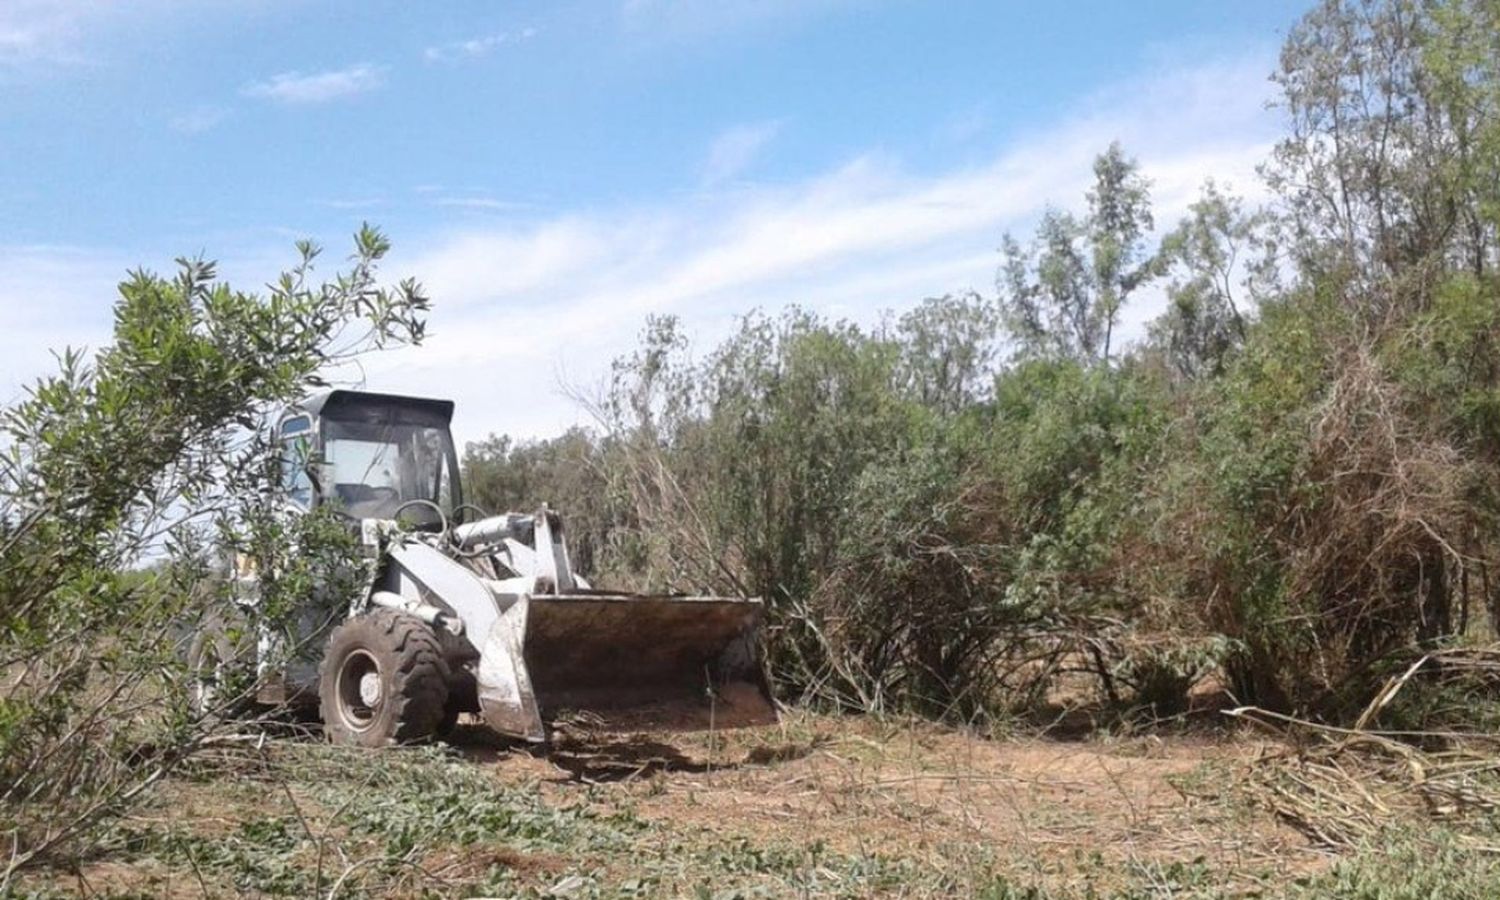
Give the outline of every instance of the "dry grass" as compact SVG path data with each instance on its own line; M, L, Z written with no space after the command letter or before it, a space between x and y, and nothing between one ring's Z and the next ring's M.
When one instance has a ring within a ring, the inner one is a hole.
M1398 775L1394 756L1385 768L1351 770L1344 758L1247 729L1063 741L1031 736L991 739L917 721L835 718L793 711L776 727L692 735L564 733L548 755L504 744L476 725L461 726L455 746L358 754L295 738L223 746L166 782L145 807L125 820L101 854L73 866L35 874L19 886L24 891L107 896L838 896L1124 897L1325 894L1350 861L1391 822L1414 822L1427 813L1394 802L1401 794L1362 779ZM1465 774L1458 759L1429 756L1425 783L1435 791Z
M666 737L633 743L572 739L551 759L509 756L492 761L500 777L536 777L558 801L590 781L603 802L630 806L646 819L695 825L719 841L816 842L849 855L888 854L914 859L939 871L969 864L979 852L990 856L997 870L1017 879L1063 886L1078 873L1073 860L1125 870L1199 864L1249 872L1252 881L1268 872L1301 873L1321 861L1293 831L1238 804L1218 789L1233 773L1269 750L1267 743L1214 735L1070 742L1033 738L992 741L916 721L896 723L796 715L779 729L672 738L672 755L661 755Z
M1454 686L1490 682L1500 675L1500 647L1466 648L1426 654L1387 682L1351 728L1331 727L1247 707L1232 713L1276 734L1284 747L1250 772L1246 788L1267 808L1326 849L1347 852L1371 844L1392 827L1416 821L1442 826L1457 843L1476 851L1500 854L1496 812L1500 810L1500 735L1470 730L1450 730L1437 725L1425 730L1380 731L1370 727L1415 679L1426 675L1425 685L1454 690Z

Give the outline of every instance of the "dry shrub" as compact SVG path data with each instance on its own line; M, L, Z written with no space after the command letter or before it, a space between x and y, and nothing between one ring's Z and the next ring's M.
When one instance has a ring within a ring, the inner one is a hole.
M1291 626L1307 635L1299 644L1307 656L1296 665L1308 683L1298 693L1337 694L1350 678L1363 676L1370 665L1415 641L1429 641L1452 634L1454 589L1470 559L1462 551L1474 521L1471 486L1482 477L1481 467L1433 431L1384 372L1368 346L1357 346L1346 353L1311 430L1298 497L1278 531L1277 542L1287 562L1284 586Z
M857 503L865 514L852 519L837 566L819 583L797 624L816 638L820 652L813 670L797 680L818 691L833 688L842 700L868 709L911 708L931 715L969 719L991 708L1004 676L1030 645L1040 622L1035 609L1007 594L1011 566L1005 550L1014 540L1004 522L984 515L991 505L984 496L994 485L970 485L951 499L916 488L899 471L885 470L867 478Z
M1456 445L1432 410L1417 402L1381 355L1380 340L1339 337L1336 328L1300 352L1274 346L1224 388L1222 407L1205 419L1184 419L1173 471L1155 497L1154 544L1133 582L1138 589L1169 598L1164 608L1196 613L1169 624L1192 637L1191 617L1237 646L1227 663L1232 689L1243 703L1336 716L1359 708L1385 674L1389 658L1408 647L1433 644L1458 633L1466 622L1469 598L1494 549L1476 540L1486 512L1481 487L1496 478L1492 466ZM1262 336L1269 344L1285 338L1274 327Z
M1421 730L1372 730L1368 729L1412 691L1443 691L1493 705L1500 685L1500 645L1438 652L1423 656L1387 681L1350 728L1334 728L1248 707L1232 713L1286 739L1289 748L1257 761L1245 774L1244 786L1258 802L1326 848L1345 851L1380 842L1389 829L1414 824L1442 826L1462 844L1493 853L1495 813L1500 810L1500 741L1494 733L1471 727L1454 730L1437 721Z

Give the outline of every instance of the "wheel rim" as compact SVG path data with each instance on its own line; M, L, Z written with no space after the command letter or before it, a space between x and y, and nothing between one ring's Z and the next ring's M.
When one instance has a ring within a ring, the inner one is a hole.
M364 732L370 728L378 717L384 701L382 672L375 656L364 650L354 650L346 656L340 666L336 686L339 715L344 725L356 732Z

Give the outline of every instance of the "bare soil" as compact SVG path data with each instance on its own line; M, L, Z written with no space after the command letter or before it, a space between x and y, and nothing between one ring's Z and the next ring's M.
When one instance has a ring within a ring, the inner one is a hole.
M712 734L564 734L547 753L489 746L481 737L460 743L470 757L502 780L535 780L549 798L563 803L586 788L595 802L626 807L648 820L697 827L721 840L743 839L759 844L821 844L840 853L902 855L938 865L965 865L976 851L991 854L1021 879L1072 884L1080 861L1094 869L1145 872L1177 865L1202 865L1243 874L1246 889L1323 869L1331 860L1299 834L1237 796L1232 786L1279 744L1228 732L1077 740L1024 737L991 739L915 721L899 723L797 714L778 727L743 729Z
M941 896L967 892L997 874L1017 885L1041 885L1049 896L1175 895L1183 871L1208 872L1214 896L1242 892L1275 897L1282 886L1324 871L1334 860L1237 789L1277 744L1229 730L1122 737L985 736L922 723L793 712L775 726L702 733L611 733L565 730L546 751L505 743L477 724L461 723L452 742L461 757L376 750L381 760L414 759L417 766L447 765L508 797L533 797L541 810L587 809L588 823L630 822L620 837L571 839L575 825L561 825L563 837L531 840L487 832L458 842L427 833L394 864L391 832L350 824L349 804L378 789L402 808L404 775L370 781L360 773L371 755L327 756L316 741L277 742L256 753L170 780L122 824L133 833L158 836L137 849L99 856L29 883L65 894L179 897L326 894L342 878L338 896L473 896L474 886L501 884L484 896L692 896L705 886L753 886L766 896ZM891 884L845 869L827 875L829 890L808 889L797 878L817 879L825 858L833 868L853 860L898 860L921 880ZM274 889L276 869L295 870L284 890ZM645 893L616 890L634 882L646 885ZM354 791L327 792L335 779ZM581 883L597 893L563 890Z

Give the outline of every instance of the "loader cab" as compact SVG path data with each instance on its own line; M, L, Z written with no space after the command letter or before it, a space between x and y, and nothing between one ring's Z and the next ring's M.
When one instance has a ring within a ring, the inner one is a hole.
M394 519L399 511L403 519L416 526L437 525L437 518L426 505L410 503L419 500L435 503L450 519L462 504L458 459L449 428L453 410L451 401L343 390L321 393L286 411L275 425L283 498L289 506L304 511L327 504L354 519Z

